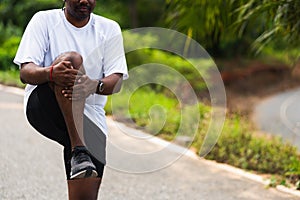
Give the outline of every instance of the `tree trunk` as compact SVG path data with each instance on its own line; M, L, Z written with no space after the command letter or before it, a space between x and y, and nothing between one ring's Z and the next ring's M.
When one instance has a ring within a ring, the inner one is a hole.
M131 20L131 28L137 28L138 26L138 18L137 5L137 1L135 0L130 0L128 5L130 18Z

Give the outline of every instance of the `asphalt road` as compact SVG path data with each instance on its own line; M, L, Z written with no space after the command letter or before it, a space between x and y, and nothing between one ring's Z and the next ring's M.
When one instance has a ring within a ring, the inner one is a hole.
M236 199L259 200L279 200L288 199L295 200L300 198L272 189L266 189L264 185L225 170L210 162L185 156L180 157L180 148L175 148L170 145L164 147L153 138L142 138L141 134L132 129L125 127L121 124L115 124L109 118L108 123L111 131L108 144L108 166L106 167L99 198L105 200L149 200L162 200L166 199L183 200L232 200ZM31 200L54 200L67 199L67 190L62 159L62 148L57 144L45 138L32 129L24 118L22 100L22 96L9 93L0 90L0 121L1 125L0 138L0 200L26 199ZM144 158L148 155L154 155L154 157ZM132 135L127 135L130 130ZM135 134L139 134L138 140Z
M296 146L299 150L300 148L300 103L299 105L300 99L300 88L294 90L288 91L271 97L266 99L257 105L254 112L253 119L257 125L260 129L267 132L280 137Z

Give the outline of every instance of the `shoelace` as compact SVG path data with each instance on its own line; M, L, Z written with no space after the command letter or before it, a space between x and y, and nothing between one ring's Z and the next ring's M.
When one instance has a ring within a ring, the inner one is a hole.
M89 161L89 158L87 154L83 152L79 152L76 156L76 160L79 162Z

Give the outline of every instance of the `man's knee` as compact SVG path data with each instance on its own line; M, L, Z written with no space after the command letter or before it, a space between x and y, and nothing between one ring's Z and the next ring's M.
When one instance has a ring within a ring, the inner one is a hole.
M83 73L84 71L83 64L83 60L82 56L78 53L74 51L70 51L72 52L66 52L58 56L53 63L54 64L56 64L62 61L69 61L71 62L73 67L76 69L78 69L82 71Z

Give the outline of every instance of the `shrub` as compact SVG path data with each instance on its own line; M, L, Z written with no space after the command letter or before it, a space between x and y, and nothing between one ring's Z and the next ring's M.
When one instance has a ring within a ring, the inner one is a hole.
M157 37L150 34L142 35L135 33L125 31L123 34L124 38L124 45L127 52L126 57L127 63L130 70L136 67L146 64L159 64L167 67L174 70L179 74L184 77L187 81L192 87L196 93L205 90L207 87L204 79L208 77L208 72L211 67L215 65L211 58L192 58L186 59L182 57L171 52L161 50L157 49L152 49L149 47L156 46L161 46L155 43L167 42L156 39ZM158 78L163 82L170 80L172 80L172 82L176 82L178 78L167 74L163 74ZM164 89L156 85L153 89L157 92L166 92ZM182 84L177 86L178 88L186 86ZM166 48L170 45L165 44ZM134 49L137 50L130 51ZM158 74L154 72L154 74Z
M1 34L0 41L0 70L18 69L16 68L18 67L13 64L13 59L17 50L19 43L21 39L21 30L20 28L10 24L5 25L2 23L0 23L0 36Z
M145 64L159 64L167 67L174 70L179 74L186 79L186 83L190 85L196 93L206 90L207 84L205 83L204 78L208 78L208 70L215 64L209 59L200 59L188 60L190 61L184 59L179 56L166 52L159 50L145 49L134 51L126 54L127 64L128 62L129 69L133 69L135 67ZM173 75L163 74L158 78L162 82L167 82L169 79L173 82L178 82L179 76L177 77ZM164 90L156 85L154 89L158 92L164 92ZM181 83L178 87L184 87L184 84ZM195 66L200 66L196 70Z
M264 135L254 135L250 132L253 131L247 126L247 122L239 116L235 116L235 117L227 119L222 133L217 143L210 153L208 154L206 158L215 160L219 162L227 163L234 166L249 170L252 170L265 173L277 174L288 177L293 176L295 180L299 180L300 164L299 155L296 148L288 143L284 143L279 137L271 137Z
M15 56L19 43L21 38L17 36L13 36L11 37L5 41L4 42L0 48L0 70L9 70L16 69L19 67L13 64L13 60Z

